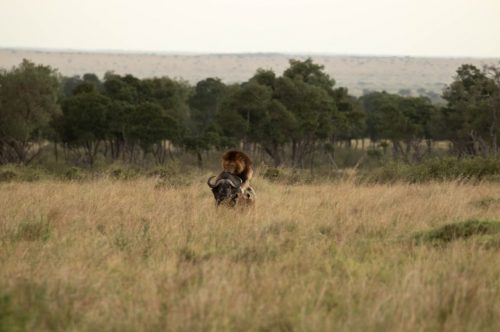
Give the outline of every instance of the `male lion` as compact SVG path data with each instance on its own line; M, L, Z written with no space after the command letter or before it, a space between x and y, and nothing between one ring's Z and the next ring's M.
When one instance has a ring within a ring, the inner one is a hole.
M244 153L239 151L231 150L223 154L222 161L222 171L217 177L213 176L208 179L208 184L212 191L217 204L218 205L222 204L230 206L241 205L251 205L255 198L255 192L250 186L250 181L253 175L252 163L250 158ZM215 181L211 180L216 177Z

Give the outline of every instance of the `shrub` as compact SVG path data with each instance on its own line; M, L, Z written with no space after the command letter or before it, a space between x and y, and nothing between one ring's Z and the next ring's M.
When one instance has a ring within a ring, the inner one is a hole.
M400 181L404 181L412 183L417 183L429 181L462 180L462 179L475 181L484 180L492 180L500 175L500 161L498 160L477 157L468 159L442 158L436 158L427 160L419 164L411 164L394 162L388 163L383 166L370 171L365 172L360 175L361 181L382 183Z
M50 223L45 219L41 218L37 220L25 220L19 223L13 235L13 240L36 241L40 240L45 241L49 238L51 231Z
M500 222L496 221L467 220L467 221L449 224L440 227L432 230L418 233L413 236L413 239L420 243L424 242L429 243L445 243L460 239L465 239L473 236L482 235L486 235L493 236L500 235Z
M152 176L157 178L157 182L155 186L158 189L168 187L178 187L187 186L192 183L192 171L183 169L178 163L173 162L164 166L158 167L147 173L148 176Z
M309 171L300 169L282 168L267 168L263 173L262 177L272 182L287 184L291 185L294 184L302 184L313 183L315 178Z
M26 181L31 182L51 177L45 170L35 167L23 166L7 164L7 165L0 166L0 182L19 181Z
M112 165L106 172L109 177L113 179L120 180L129 180L137 178L140 174L140 170L136 168L118 165Z
M12 296L11 294L0 294L0 332L15 331L22 331L26 330L26 326L27 318L25 312L20 308L13 303Z
M269 168L264 172L263 177L271 181L275 181L280 179L283 175L281 170L277 168Z
M83 170L77 167L69 167L64 173L64 179L71 180L81 180L85 178L85 174L84 174Z
M473 201L469 204L473 204L471 205L481 208L488 208L491 206L500 206L500 198L486 197L485 197L478 200Z
M19 175L18 173L12 170L8 169L1 169L0 172L0 182L8 182L18 177Z

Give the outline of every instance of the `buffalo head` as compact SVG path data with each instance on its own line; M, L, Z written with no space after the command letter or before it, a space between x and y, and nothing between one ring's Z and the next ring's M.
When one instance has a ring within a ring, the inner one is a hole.
M217 205L226 205L232 207L236 205L241 194L240 187L242 183L242 179L228 172L224 172L217 177L213 176L208 179L208 185L212 190Z

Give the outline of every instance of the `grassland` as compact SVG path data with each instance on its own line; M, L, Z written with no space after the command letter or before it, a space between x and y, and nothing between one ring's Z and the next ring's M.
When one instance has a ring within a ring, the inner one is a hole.
M154 179L75 181L0 182L0 331L32 330L89 331L383 331L500 331L500 234L496 233L500 211L500 183L472 184L454 182L419 184L357 185L352 182L289 186L271 183L261 178L253 182L259 196L256 208L246 212L214 208L211 194L205 184L205 176L196 176L191 183L176 187L158 186ZM470 219L466 231L455 236L439 237L451 226ZM476 234L477 220L489 226Z

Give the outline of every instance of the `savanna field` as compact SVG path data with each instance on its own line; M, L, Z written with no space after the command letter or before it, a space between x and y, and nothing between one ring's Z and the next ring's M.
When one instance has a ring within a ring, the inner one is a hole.
M500 183L441 182L422 184L357 184L353 181L303 185L275 184L257 176L253 184L257 192L257 206L249 211L216 209L204 174L183 185L160 185L152 178L142 178L126 181L103 179L80 181L41 180L34 182L0 182L0 331L394 331L500 331L500 234L497 222L500 218Z

